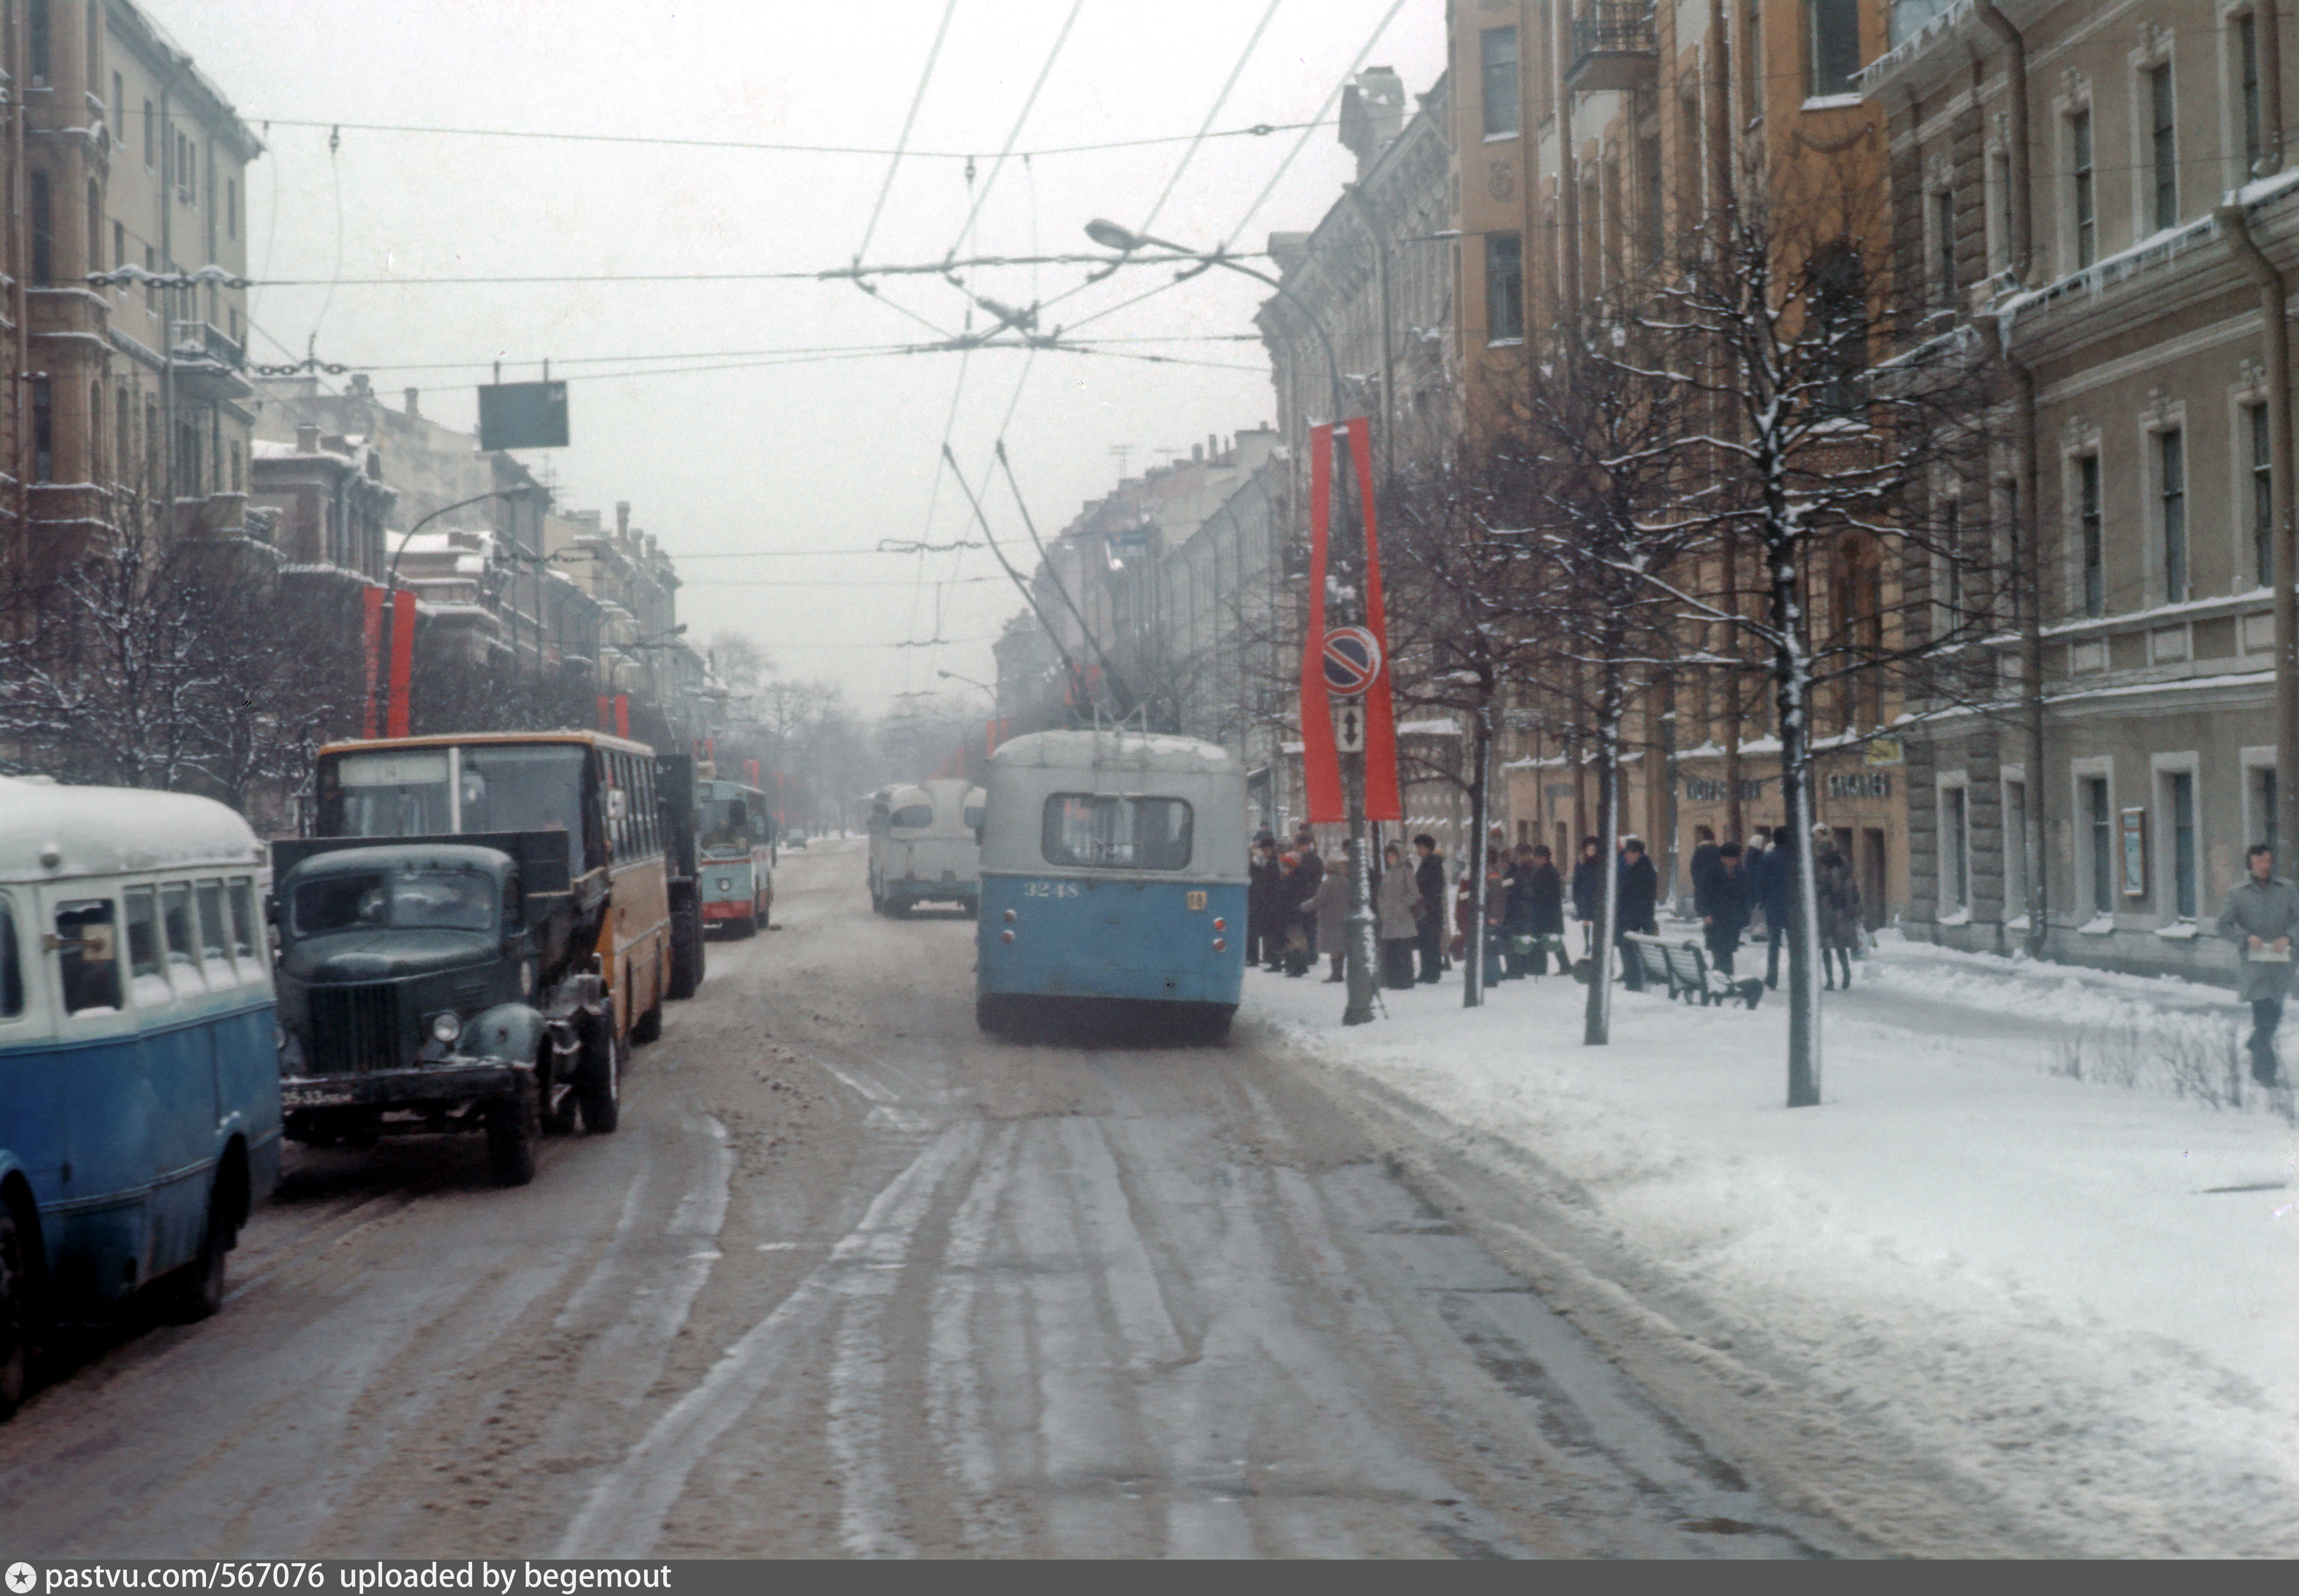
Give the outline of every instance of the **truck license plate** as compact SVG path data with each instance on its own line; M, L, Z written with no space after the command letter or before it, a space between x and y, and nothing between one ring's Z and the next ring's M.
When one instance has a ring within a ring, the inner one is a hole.
M349 1104L354 1101L354 1094L348 1088L331 1087L283 1087L281 1096L283 1107L296 1108Z

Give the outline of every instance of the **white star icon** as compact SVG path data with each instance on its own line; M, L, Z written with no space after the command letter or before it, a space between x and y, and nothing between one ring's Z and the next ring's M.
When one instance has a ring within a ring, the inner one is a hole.
M37 1583L37 1572L28 1562L18 1561L9 1566L5 1577L8 1590L16 1596L25 1596L33 1590Z

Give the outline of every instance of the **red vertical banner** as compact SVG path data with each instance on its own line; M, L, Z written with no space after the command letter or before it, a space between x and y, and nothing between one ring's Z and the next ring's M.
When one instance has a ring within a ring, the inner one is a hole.
M1310 428L1310 518L1311 547L1308 616L1302 662L1300 703L1306 820L1311 823L1341 822L1347 816L1323 664L1331 505L1332 426L1326 425Z
M403 739L411 734L411 667L416 630L416 595L410 590L402 590L393 594L393 619L391 630L391 674L386 736Z
M1359 418L1346 423L1356 468L1363 520L1365 558L1365 624L1379 644L1381 666L1363 696L1365 708L1365 818L1370 821L1402 821L1390 658L1386 633L1368 418Z
M614 699L614 732L617 736L626 739L629 737L629 701L627 694L617 694Z
M362 590L364 712L361 734L364 739L373 740L379 736L378 696L382 653L385 591L371 585Z
M597 729L603 733L611 731L611 700L608 695L602 694L597 697L596 705Z

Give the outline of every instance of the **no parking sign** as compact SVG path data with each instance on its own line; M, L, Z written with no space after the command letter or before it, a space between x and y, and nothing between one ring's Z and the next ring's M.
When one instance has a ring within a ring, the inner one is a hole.
M1380 645L1371 632L1363 626L1347 625L1330 630L1325 635L1322 656L1323 676L1329 692L1344 697L1358 697L1366 691L1380 673L1382 659Z

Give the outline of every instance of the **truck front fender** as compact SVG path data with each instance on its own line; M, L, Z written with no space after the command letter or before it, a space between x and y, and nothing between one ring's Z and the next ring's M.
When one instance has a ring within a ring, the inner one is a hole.
M475 1057L498 1058L510 1062L531 1063L537 1059L548 1032L548 1022L539 1011L527 1004L510 1003L490 1007L466 1022L458 1049Z

